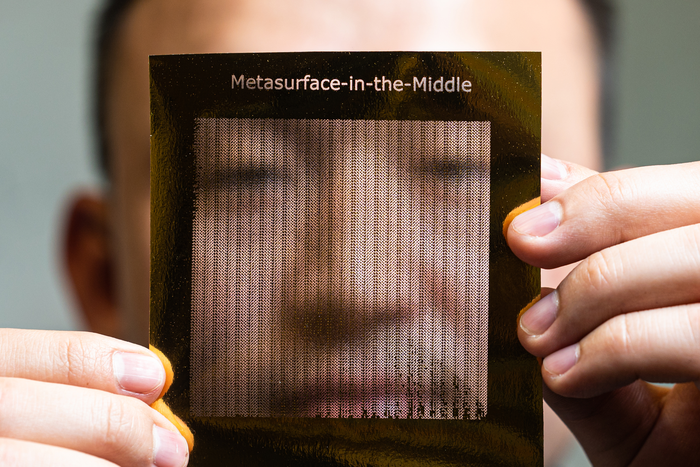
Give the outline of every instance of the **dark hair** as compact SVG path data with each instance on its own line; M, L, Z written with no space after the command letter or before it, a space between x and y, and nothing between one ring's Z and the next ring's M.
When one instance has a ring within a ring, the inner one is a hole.
M129 7L133 4L136 0L106 0L104 5L97 18L96 29L96 38L93 90L93 100L92 104L95 120L95 138L99 168L103 175L109 178L110 174L110 151L106 128L107 122L107 107L106 103L110 77L113 51L116 41L118 31Z
M101 171L105 176L109 177L110 142L108 141L106 129L106 99L111 73L111 59L119 30L128 10L137 0L107 0L99 14L96 26L96 56L94 72L94 85L93 104L96 126L96 142L99 159L98 160ZM601 58L602 108L601 122L602 128L603 150L604 156L609 153L611 145L611 136L610 125L611 121L613 76L611 69L612 62L611 58L613 38L613 20L614 12L609 0L581 0L593 24L598 40L598 46Z

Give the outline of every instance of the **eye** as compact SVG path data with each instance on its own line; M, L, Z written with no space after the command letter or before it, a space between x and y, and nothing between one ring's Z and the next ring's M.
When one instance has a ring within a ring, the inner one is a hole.
M206 174L201 180L203 188L218 190L224 189L243 190L261 190L265 188L275 188L282 185L285 177L275 169L268 167L243 166L215 170Z
M429 180L431 178L439 182L459 183L473 171L473 166L472 162L453 159L437 160L429 161L423 164L420 169L421 175L427 176Z
M273 170L263 167L252 167L250 168L239 168L228 171L228 185L232 187L238 187L242 189L249 188L261 189L266 186L275 184L281 182L283 177Z

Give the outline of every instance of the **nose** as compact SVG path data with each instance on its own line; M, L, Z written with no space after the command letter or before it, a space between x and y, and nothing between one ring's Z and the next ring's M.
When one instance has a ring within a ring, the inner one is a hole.
M386 122L367 121L361 122L342 121L335 125L330 135L331 142L327 157L328 165L321 177L322 191L320 198L322 204L321 229L321 257L327 256L326 264L321 265L321 269L328 278L329 290L338 297L340 301L356 308L368 308L387 295L388 278L395 274L396 227L392 223L392 205L396 206L396 175L392 173L392 165L388 159Z
M305 146L306 173L298 177L296 200L305 202L296 204L297 222L303 218L303 227L296 230L294 271L286 266L286 274L293 275L294 295L283 298L295 311L293 320L298 331L300 326L309 339L322 345L335 344L368 337L372 332L398 319L397 264L397 233L398 177L396 163L392 162L388 128L390 121L308 121L320 127L309 129L307 141L317 140Z

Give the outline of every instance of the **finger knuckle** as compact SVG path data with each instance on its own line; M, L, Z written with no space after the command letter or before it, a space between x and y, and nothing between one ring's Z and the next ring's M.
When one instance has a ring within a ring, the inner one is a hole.
M6 382L7 378L0 377L0 414L5 413L4 409L3 411L3 406L5 402L6 396L6 389L7 391Z
M593 176L589 178L590 187L595 199L608 211L622 209L628 202L628 200L634 197L637 191L632 181L613 172L607 172Z
M692 306L687 309L687 315L688 329L691 334L692 341L697 349L700 349L700 309L696 306Z
M9 443L6 439L0 438L0 465L5 466L11 466L16 465L16 457L13 452L13 450L9 447Z
M15 384L15 380L11 378L0 377L0 437L7 428L6 424L2 415L8 413L14 403L12 395Z
M615 355L622 356L634 353L635 344L633 338L636 334L632 328L632 323L627 314L622 314L611 319L606 323L605 330L602 341L604 347L607 347L605 355Z
M98 428L98 440L106 450L121 458L127 452L131 453L130 457L138 457L138 452L143 452L143 440L139 438L143 431L143 424L141 411L136 408L126 399L115 397L109 397L104 399L100 408L95 411L98 418L95 424Z
M114 447L119 445L124 433L128 433L134 422L133 415L128 413L124 408L123 404L117 402L111 398L108 398L104 408L103 428L102 431L103 442L107 445Z
M80 386L89 386L90 380L95 376L95 371L98 367L97 361L100 357L100 353L86 343L82 334L64 334L58 342L56 352L52 352L56 359L54 367L57 371L63 373L68 384Z
M58 350L55 354L57 361L54 367L66 375L67 380L69 384L76 384L76 381L81 380L84 373L82 369L82 361L83 355L82 346L79 339L75 339L70 337L65 337L57 343Z
M700 378L700 360L697 356L700 349L700 307L697 305L691 305L682 307L679 314L679 321L676 327L681 331L676 339L681 342L687 342L688 350L690 357L689 367L694 368Z
M7 467L17 467L29 465L34 465L33 462L32 456L28 453L24 442L15 440L10 438L0 438L0 466Z
M584 280L588 287L594 290L599 290L604 288L615 282L623 273L623 265L621 259L615 249L606 249L597 252L588 257L582 264L580 270Z
M700 267L700 224L688 225L677 230L681 236L682 245L685 247L683 258L691 262L690 267L694 269Z

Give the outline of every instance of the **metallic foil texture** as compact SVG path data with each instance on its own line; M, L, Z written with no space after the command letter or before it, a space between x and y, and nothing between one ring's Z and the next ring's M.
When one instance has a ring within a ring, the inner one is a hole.
M193 428L197 442L189 465L542 465L541 383L537 362L518 345L515 331L517 312L539 292L539 271L520 262L508 249L500 227L507 212L539 194L540 58L538 53L299 53L151 56L152 163L152 236L151 341L172 360L177 378L165 401Z

